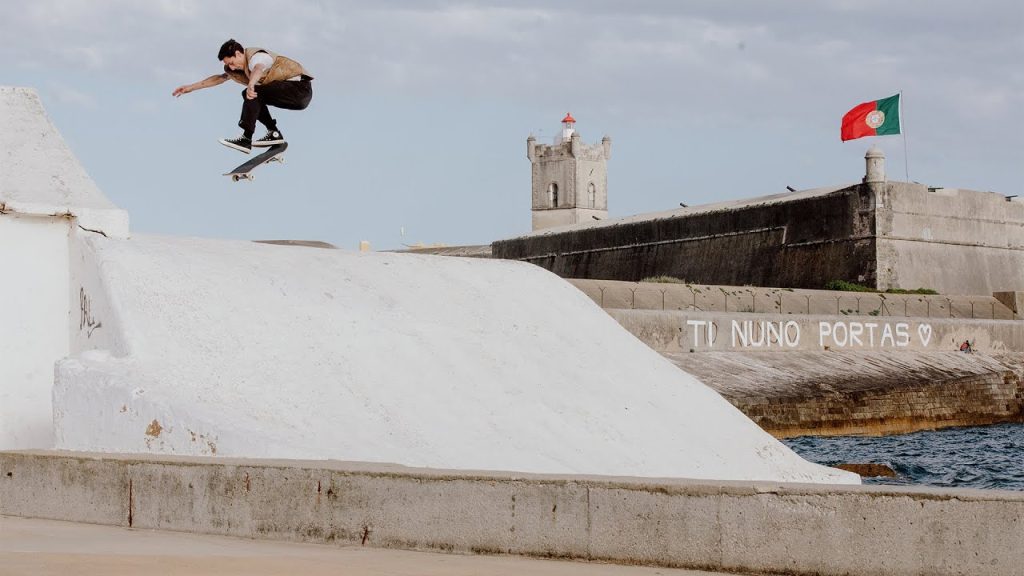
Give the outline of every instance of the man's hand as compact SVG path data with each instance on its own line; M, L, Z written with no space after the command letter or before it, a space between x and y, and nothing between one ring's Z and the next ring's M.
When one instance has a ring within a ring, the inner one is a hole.
M172 92L172 96L176 97L199 90L222 84L230 78L226 72L222 74L214 75L195 83L180 86Z
M257 98L256 85L262 78L267 69L263 64L256 64L249 75L249 79L246 94L247 99L252 100Z

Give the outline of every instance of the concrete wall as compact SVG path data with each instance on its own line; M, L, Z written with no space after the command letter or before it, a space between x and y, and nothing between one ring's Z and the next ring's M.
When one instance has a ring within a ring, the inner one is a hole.
M50 448L54 446L52 398L56 364L70 355L90 350L101 350L107 353L124 354L127 347L118 327L118 321L98 280L97 270L82 239L94 233L79 230L77 218L26 215L13 213L0 214L0 256L4 269L3 280L0 284L0 302L4 303L3 323L0 334L0 449Z
M122 239L128 235L128 216L105 197L78 162L47 115L37 94L32 89L0 87L0 225L0 302L4 309L0 333L0 448L53 447L51 395L56 362L78 347L77 330L95 330L88 294L71 285L73 252L79 236L93 234Z
M79 232L72 235L69 257L69 287L72 315L70 325L70 355L75 356L92 351L119 357L129 356L132 352L129 341L123 330L117 307L111 300L111 294L104 280L103 265L88 238L92 234Z
M69 235L73 219L22 215L15 213L0 213L0 304L3 310L0 326L0 449L53 448L51 396L55 361L69 352L68 322L70 314L68 292L68 265Z
M986 293L1024 289L1024 202L1007 202L1002 194L956 189L929 189L921 184L889 183L879 195L877 213L879 288L902 288L933 287L947 293Z
M608 313L643 342L659 352L720 351L874 350L881 351L957 351L964 340L969 340L975 351L996 352L1024 351L1024 322L977 320L903 318L844 315L826 316L634 310L611 309Z
M1024 291L1011 291L1009 292L995 292L993 295L997 300L1018 316L1024 315Z
M686 209L658 215L588 224L493 243L495 257L529 261L567 278L591 278L636 281L649 276L667 275L697 283L821 288L828 279L845 279L874 284L873 223L870 194L864 186L800 194L720 208Z
M803 575L884 576L935 575L1016 576L1024 562L1024 495L1017 492L880 487L850 487L763 483L697 483L689 481L457 472L335 462L267 461L185 458L104 457L53 453L0 453L0 514L243 537L469 553L511 554L730 571Z
M848 315L902 318L973 319L1012 320L1017 318L1011 306L1016 306L1014 293L1003 294L999 297L982 295L950 295L900 294L776 288L749 286L732 286L646 282L621 282L605 280L569 279L570 283L585 293L601 307L607 309L679 310L700 312L759 313L786 315L831 315L839 317Z

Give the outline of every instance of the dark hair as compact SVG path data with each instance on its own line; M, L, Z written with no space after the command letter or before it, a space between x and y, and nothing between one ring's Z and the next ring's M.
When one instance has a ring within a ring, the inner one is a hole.
M221 47L218 53L218 60L222 60L227 57L232 56L237 52L244 52L244 48L240 43L233 39L228 39Z

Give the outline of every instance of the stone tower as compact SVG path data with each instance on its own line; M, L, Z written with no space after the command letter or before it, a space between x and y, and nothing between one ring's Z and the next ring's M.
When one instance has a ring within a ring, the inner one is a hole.
M584 144L575 128L575 119L568 113L562 121L563 129L552 145L538 144L532 134L527 141L527 155L532 165L532 230L602 220L607 217L607 161L610 157L611 139L606 135L599 146Z
M878 193L882 191L886 182L885 161L885 155L883 151L875 146L871 146L865 154L866 170L863 182L871 188L873 192Z

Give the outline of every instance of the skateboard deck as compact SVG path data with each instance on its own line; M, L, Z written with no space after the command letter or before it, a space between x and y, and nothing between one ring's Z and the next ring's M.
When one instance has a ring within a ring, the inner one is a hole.
M252 180L254 177L252 173L254 169L263 164L271 162L283 162L283 157L279 156L288 148L288 143L284 143L271 146L264 152L252 158L224 175L229 176L236 182L243 179Z

